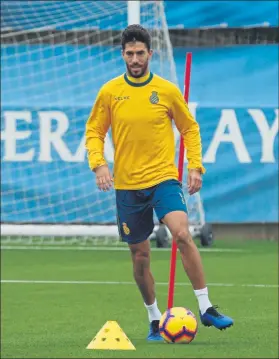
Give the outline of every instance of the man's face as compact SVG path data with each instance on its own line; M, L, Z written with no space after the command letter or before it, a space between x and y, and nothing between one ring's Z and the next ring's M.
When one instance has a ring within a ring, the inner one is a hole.
M152 50L149 51L144 43L136 41L137 42L130 42L126 44L125 48L122 52L123 58L126 64L128 75L137 78L141 77L147 73L148 71L149 60L151 59L152 54Z

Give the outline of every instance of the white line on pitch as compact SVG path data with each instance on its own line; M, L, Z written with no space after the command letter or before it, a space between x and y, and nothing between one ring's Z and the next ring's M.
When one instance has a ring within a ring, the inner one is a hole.
M129 281L81 281L59 280L6 280L2 279L0 283L21 284L80 284L103 285L135 285L135 282ZM266 288L278 288L279 285L275 284L244 284L224 283L208 283L208 286L212 286L233 287L245 287ZM179 286L188 286L192 284L188 283L183 283L179 282L174 285ZM156 282L156 285L163 286L167 286L169 282Z
M66 250L81 251L85 251L89 250L94 251L126 251L130 249L127 247L109 247L97 246L93 247L81 246L55 246L57 245L51 246L46 245L32 246L12 246L2 245L0 250L60 250L64 251L62 250L68 251ZM218 252L243 252L243 250L241 249L233 249L225 248L227 249L217 248L199 248L200 253L201 252L213 252L211 253ZM161 252L162 251L171 251L171 248L151 248L151 251Z

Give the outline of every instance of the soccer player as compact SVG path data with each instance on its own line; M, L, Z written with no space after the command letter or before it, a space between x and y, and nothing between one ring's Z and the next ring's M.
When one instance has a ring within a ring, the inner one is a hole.
M107 191L114 186L116 193L117 218L120 236L129 246L131 253L134 277L143 298L150 324L147 340L162 340L159 331L159 322L161 314L156 301L154 280L150 268L150 245L148 239L154 228L153 209L159 220L167 226L178 246L184 268L192 285L198 301L200 318L203 325L223 329L232 325L233 321L230 317L220 314L209 299L203 268L199 252L189 233L187 211L181 184L178 180L178 171L175 165L175 143L172 122L173 120L183 138L187 150L188 168L187 188L190 195L200 190L202 183L202 175L205 171L202 162L201 140L198 124L191 114L180 91L175 85L149 71L149 62L152 56L151 41L149 32L139 25L130 25L122 32L122 57L126 64L126 73L107 82L100 90L86 125L86 147L88 154L89 167L95 172L97 185L100 190ZM114 174L112 175L104 157L104 142L110 126L115 150L114 159Z

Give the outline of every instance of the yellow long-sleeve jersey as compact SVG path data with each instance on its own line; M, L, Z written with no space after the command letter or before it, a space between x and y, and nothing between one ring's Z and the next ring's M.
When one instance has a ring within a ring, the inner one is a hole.
M172 124L173 119L184 140L184 144L187 151L188 169L200 169L204 174L205 170L202 164L202 150L199 126L191 114L179 89L172 83L150 72L145 76L138 79L130 77L125 74L115 78L105 84L99 92L86 125L86 148L88 152L89 166L92 170L107 163L104 157L104 140L111 125L112 137L115 151L114 156L114 189L141 189L148 188L165 180L178 178L178 172L175 162L175 139Z

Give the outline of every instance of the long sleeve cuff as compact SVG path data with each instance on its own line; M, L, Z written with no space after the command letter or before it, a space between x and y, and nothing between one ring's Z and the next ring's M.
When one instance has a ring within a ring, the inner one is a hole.
M95 154L94 155L92 154L90 155L89 153L88 158L89 166L92 171L96 168L107 164L105 159L100 155L99 156Z
M187 165L188 170L192 169L196 169L200 170L203 175L206 171L205 167L202 164L198 163L188 163L188 167Z

